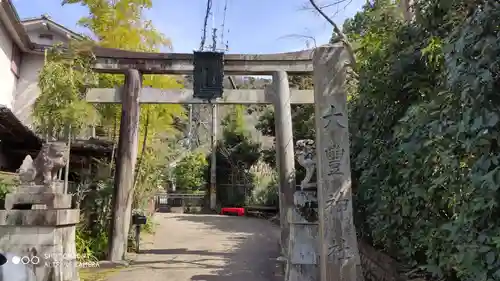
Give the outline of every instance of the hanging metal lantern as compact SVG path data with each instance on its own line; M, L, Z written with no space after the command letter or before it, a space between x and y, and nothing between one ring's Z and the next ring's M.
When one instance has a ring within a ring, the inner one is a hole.
M194 52L193 88L194 92L193 96L200 99L207 100L217 99L222 97L223 91L224 65L224 53L220 52Z

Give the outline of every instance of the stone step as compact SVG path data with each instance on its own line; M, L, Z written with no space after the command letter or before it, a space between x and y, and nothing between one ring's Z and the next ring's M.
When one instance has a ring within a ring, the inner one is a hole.
M68 194L56 193L52 192L34 193L27 192L25 193L11 193L6 195L5 200L5 210L20 209L32 209L34 205L45 205L47 209L66 209L71 208L72 195ZM37 206L34 208L40 209L42 206Z

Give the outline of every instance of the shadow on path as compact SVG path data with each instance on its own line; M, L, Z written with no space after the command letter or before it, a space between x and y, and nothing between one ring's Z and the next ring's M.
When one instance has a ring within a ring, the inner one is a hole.
M276 275L277 269L275 260L279 255L278 243L279 229L268 221L256 218L240 217L216 216L202 216L192 215L190 216L182 216L176 217L178 220L204 224L216 229L227 234L234 245L232 252L227 252L222 254L226 260L226 265L210 274L203 274L191 276L191 280L196 281L276 281L281 279ZM222 253L200 253L200 255L216 255ZM187 251L194 255L199 251ZM184 249L174 249L178 251Z
M136 257L129 267L110 277L107 281L238 281L279 281L284 279L277 275L277 268L276 259L279 255L278 243L279 233L279 228L267 220L254 218L213 215L171 214L156 214L155 219L158 225L155 234Z

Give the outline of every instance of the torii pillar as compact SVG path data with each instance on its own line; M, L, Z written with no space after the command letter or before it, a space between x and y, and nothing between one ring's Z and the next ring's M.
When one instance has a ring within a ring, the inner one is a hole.
M280 241L282 253L282 257L289 258L288 247L290 228L287 216L288 210L293 204L293 194L296 188L295 175L294 145L293 134L291 110L291 99L288 76L285 71L278 71L273 73L272 79L272 85L274 92L275 126L275 137L276 159L279 175L279 205L281 233Z

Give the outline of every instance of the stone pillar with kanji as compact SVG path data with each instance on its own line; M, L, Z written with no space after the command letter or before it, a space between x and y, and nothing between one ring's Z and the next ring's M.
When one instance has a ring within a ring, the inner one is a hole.
M317 176L320 248L320 273L322 281L357 281L363 279L361 270L357 239L353 219L350 160L349 153L350 144L349 139L346 82L347 69L352 63L348 51L342 43L332 45L325 45L315 49L313 57L313 76L315 105Z

